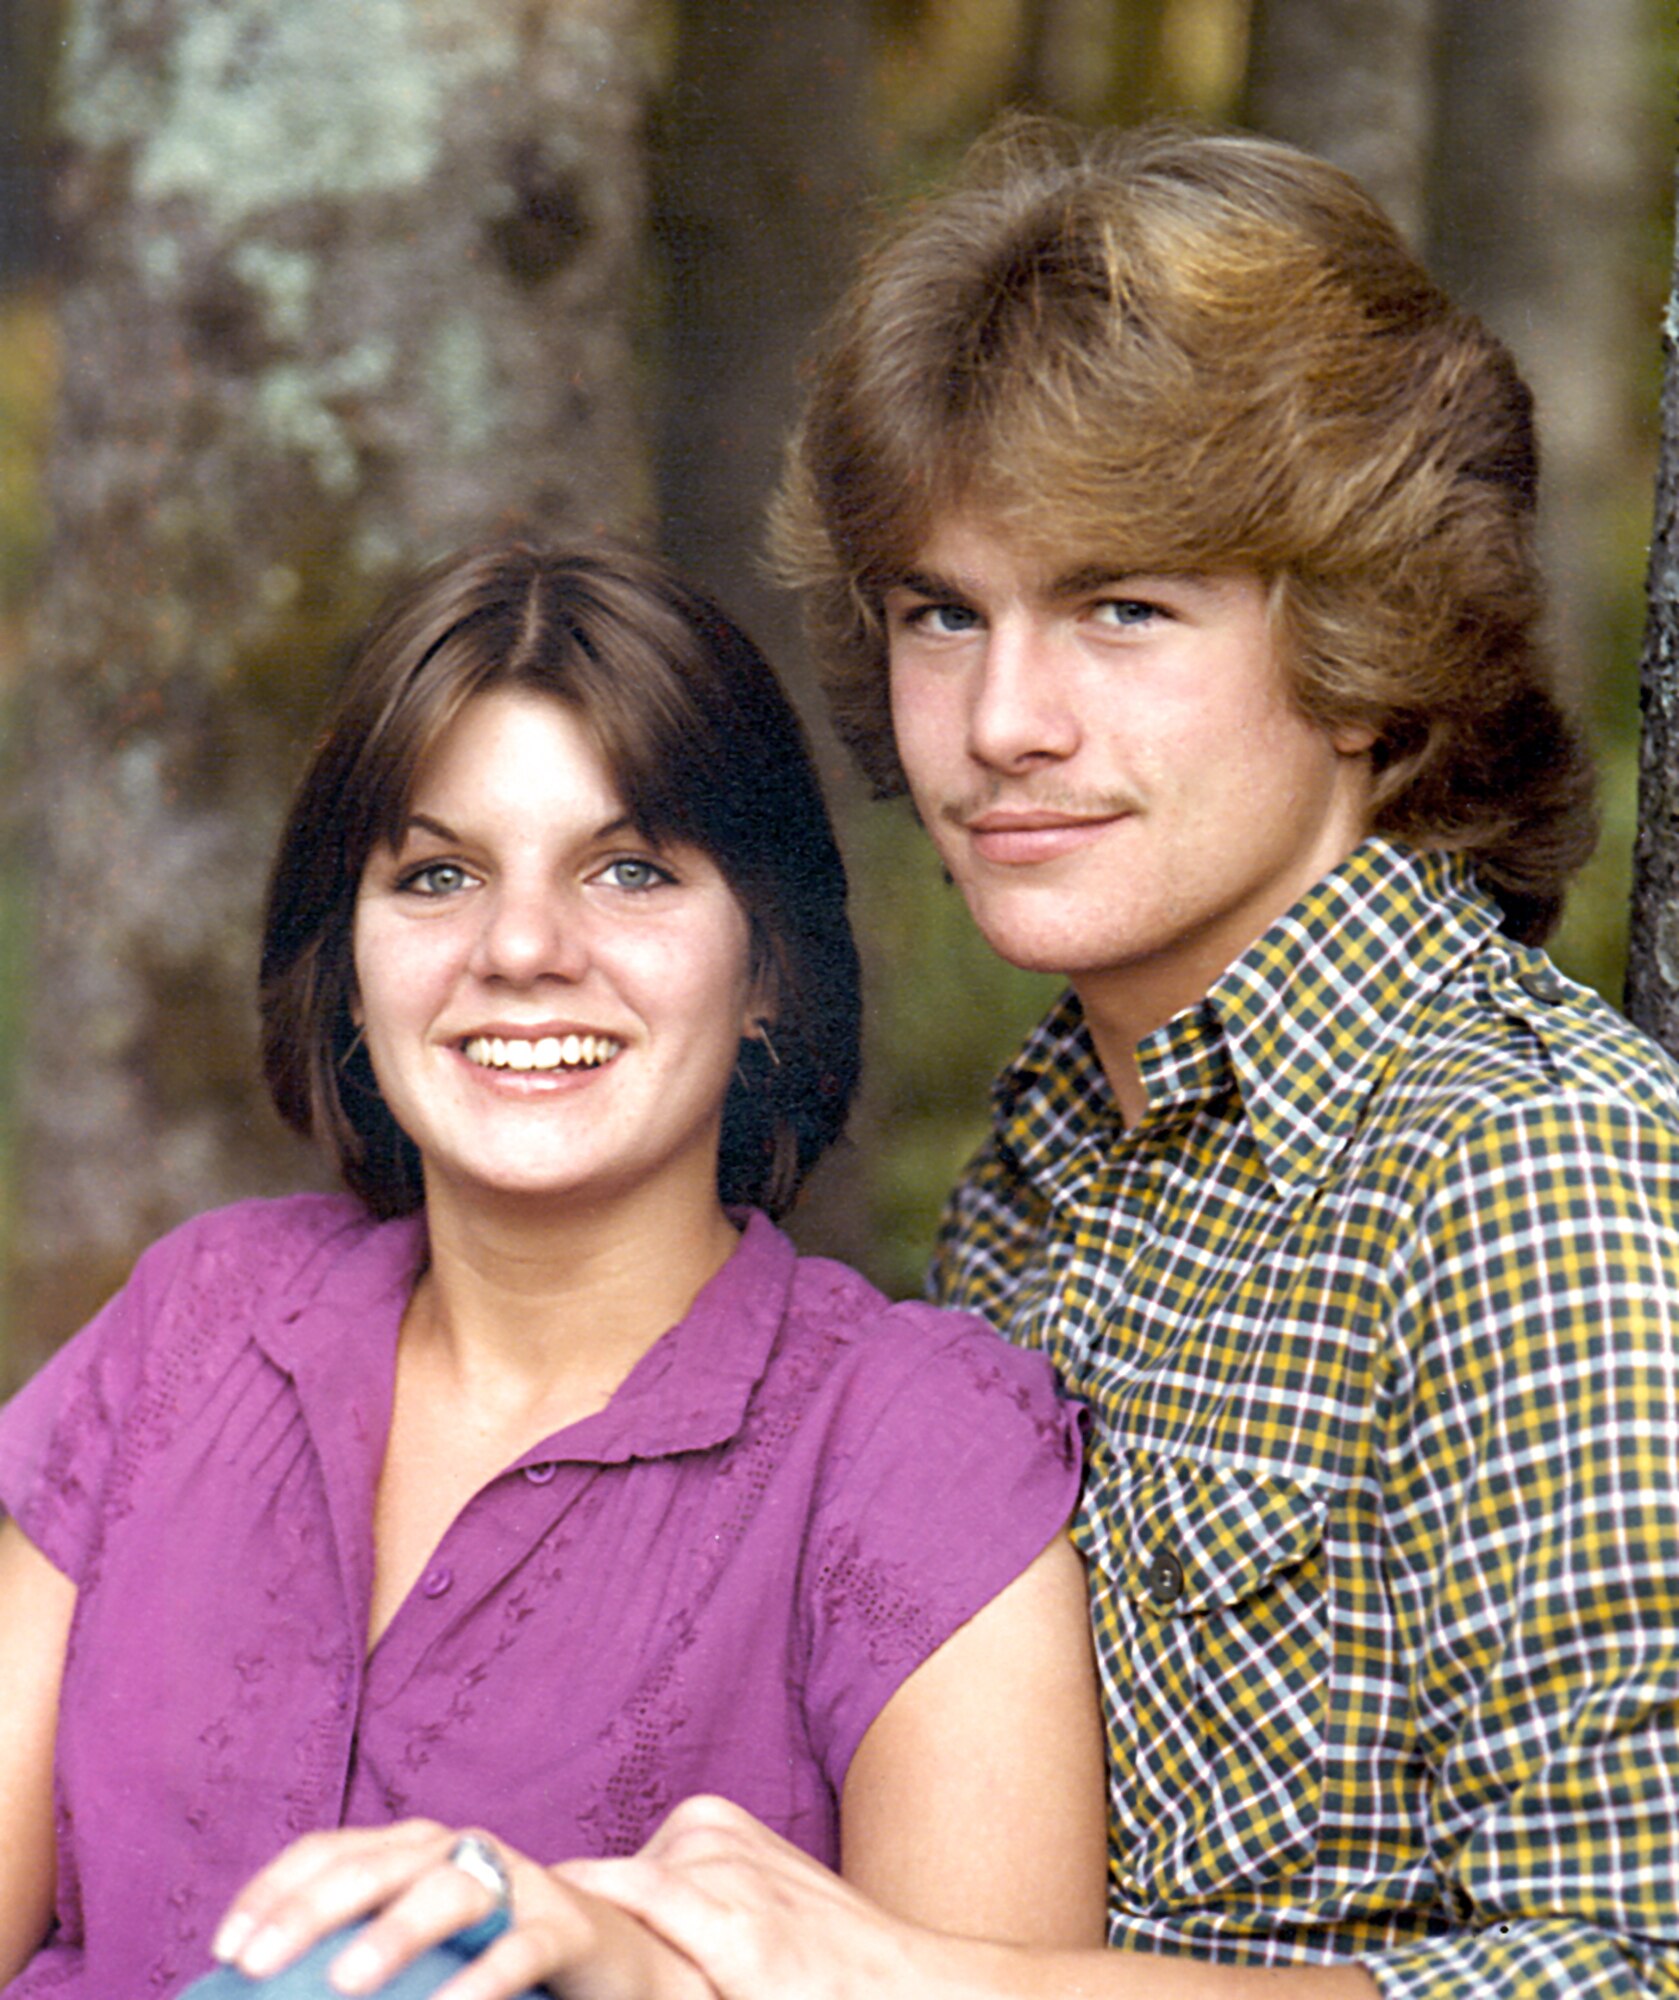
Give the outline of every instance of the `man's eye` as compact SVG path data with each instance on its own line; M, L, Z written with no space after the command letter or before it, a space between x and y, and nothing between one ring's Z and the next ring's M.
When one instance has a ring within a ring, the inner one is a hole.
M1118 598L1102 600L1095 608L1097 616L1104 622L1121 626L1136 626L1145 624L1162 616L1161 607L1141 600Z
M956 603L929 602L909 607L902 615L901 622L907 627L936 635L947 636L969 632L980 623L979 615L969 607Z
M600 878L616 888L633 891L647 890L670 882L674 879L666 870L644 857L622 857L609 863L600 872Z
M438 861L425 864L403 875L399 886L404 890L427 896L447 896L465 888L472 879L467 870L458 863L447 861Z

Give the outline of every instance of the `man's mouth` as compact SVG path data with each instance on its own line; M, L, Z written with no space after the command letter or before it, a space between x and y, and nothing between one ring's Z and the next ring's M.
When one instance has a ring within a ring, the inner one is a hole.
M592 1034L547 1036L534 1039L475 1036L464 1042L463 1052L468 1061L480 1067L499 1070L551 1072L568 1069L587 1069L602 1066L620 1053L623 1044L614 1037Z
M1130 808L1117 803L1107 810L1071 811L1049 809L1017 810L992 808L957 820L969 840L973 852L985 861L1004 866L1025 866L1054 860L1076 851L1097 838L1119 820L1130 816Z

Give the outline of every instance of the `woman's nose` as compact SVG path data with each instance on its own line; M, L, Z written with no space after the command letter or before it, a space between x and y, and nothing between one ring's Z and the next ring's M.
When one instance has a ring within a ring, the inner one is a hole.
M579 900L547 883L524 886L502 883L493 890L484 905L484 918L476 941L473 970L480 978L527 986L547 977L575 983L588 968L587 918Z

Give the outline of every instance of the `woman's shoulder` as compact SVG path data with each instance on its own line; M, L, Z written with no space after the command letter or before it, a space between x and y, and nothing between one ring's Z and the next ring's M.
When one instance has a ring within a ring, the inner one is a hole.
M173 1228L140 1255L127 1282L82 1333L108 1350L111 1344L152 1346L176 1322L202 1328L217 1324L230 1332L285 1306L381 1227L360 1202L346 1195L302 1194L273 1198L251 1198L197 1214Z
M284 1196L246 1198L190 1217L156 1240L137 1260L136 1273L164 1272L209 1263L256 1267L277 1285L325 1255L352 1249L381 1226L360 1201L346 1194L301 1193Z
M301 1192L281 1196L244 1198L191 1216L156 1241L153 1250L171 1246L188 1253L208 1249L236 1250L245 1244L262 1244L271 1251L298 1248L307 1251L335 1239L346 1240L361 1237L381 1226L359 1199L344 1193Z

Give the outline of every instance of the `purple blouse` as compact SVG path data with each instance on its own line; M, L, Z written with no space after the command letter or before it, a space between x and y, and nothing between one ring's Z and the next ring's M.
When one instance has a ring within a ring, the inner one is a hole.
M388 1424L397 1326L425 1247L420 1219L378 1225L347 1197L244 1203L195 1220L148 1251L123 1291L0 1414L0 1503L78 1590L57 1738L57 1926L3 2000L48 1994L118 2000L170 1994L205 1969L213 1925L243 1879L300 1831L418 1814L485 1825L541 1859L631 1852L685 1794L723 1791L824 1861L836 1859L837 1797L857 1743L900 1682L1052 1540L1076 1498L1077 1439L1043 1358L1011 1348L980 1321L886 1300L846 1267L804 1258L760 1215L685 1319L645 1355L605 1409L544 1440L467 1503L370 1655L371 1513Z

